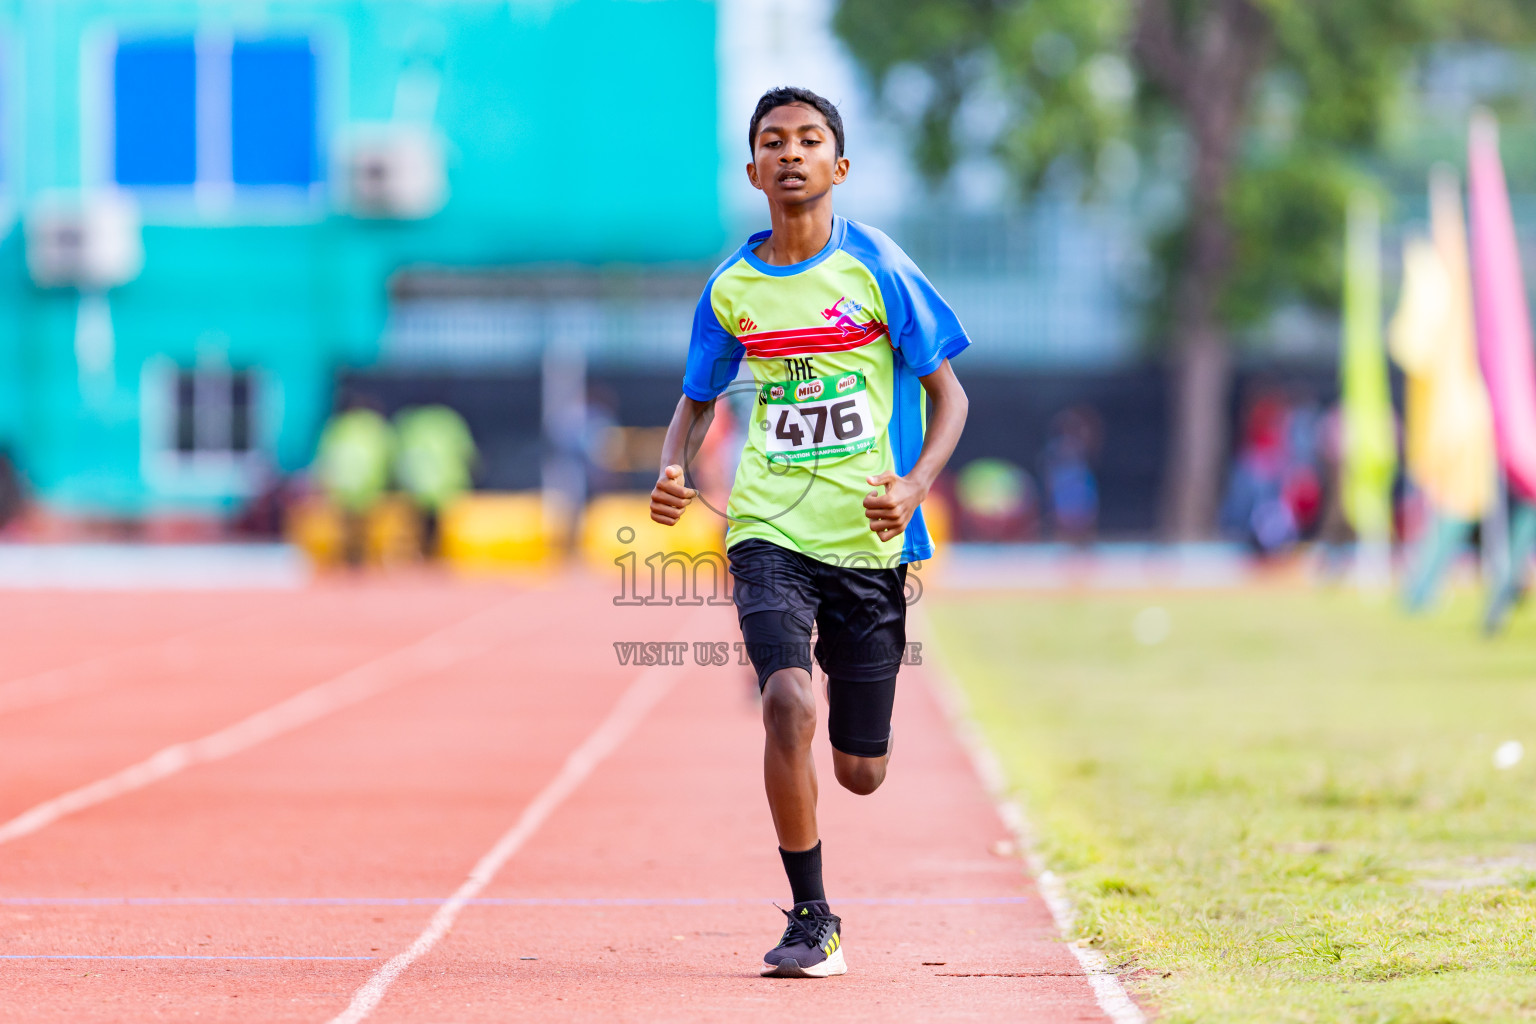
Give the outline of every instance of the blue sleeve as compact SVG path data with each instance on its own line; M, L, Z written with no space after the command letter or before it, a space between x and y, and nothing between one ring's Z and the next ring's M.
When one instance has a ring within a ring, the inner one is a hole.
M725 330L714 311L711 298L714 281L713 276L706 286L695 311L683 382L683 394L697 401L709 402L719 396L736 376L743 353L743 347L736 337Z
M914 374L921 377L934 373L944 360L952 358L969 346L970 341L956 315L911 259L884 234L861 225L849 223L847 249L874 274L884 300L891 343Z

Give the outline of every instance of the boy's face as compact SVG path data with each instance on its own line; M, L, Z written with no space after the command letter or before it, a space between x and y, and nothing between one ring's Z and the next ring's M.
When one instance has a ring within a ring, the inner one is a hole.
M760 123L754 145L753 162L746 166L749 179L755 187L763 191L770 202L790 206L810 203L825 197L834 185L842 183L849 169L848 158L836 156L836 139L824 117L812 107L796 103L775 108L767 113Z

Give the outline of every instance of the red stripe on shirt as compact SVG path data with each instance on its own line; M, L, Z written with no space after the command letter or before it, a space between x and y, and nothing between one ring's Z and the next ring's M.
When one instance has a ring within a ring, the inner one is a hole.
M873 320L856 333L850 334L833 327L820 327L795 330L752 333L738 336L749 357L766 357L852 350L888 334L887 324Z

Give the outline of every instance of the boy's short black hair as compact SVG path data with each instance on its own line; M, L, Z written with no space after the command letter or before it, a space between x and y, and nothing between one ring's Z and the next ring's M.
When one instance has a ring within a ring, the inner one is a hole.
M803 104L812 108L823 116L835 138L837 158L844 156L844 130L840 113L835 105L823 97L807 89L795 87L778 87L765 92L759 100L752 116L749 129L749 150L755 152L755 143L761 121L769 112L778 107L795 104Z

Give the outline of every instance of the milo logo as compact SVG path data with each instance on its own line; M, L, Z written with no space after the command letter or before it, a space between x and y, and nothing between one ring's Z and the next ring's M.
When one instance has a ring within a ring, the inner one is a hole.
M795 397L796 401L801 402L819 397L825 389L821 380L812 380L800 383L796 388Z
M774 385L770 387L769 395L770 399L780 399L784 397L785 393L785 388L781 385Z
M841 394L853 388L857 383L858 378L856 374L849 374L838 380L836 387L836 393Z

